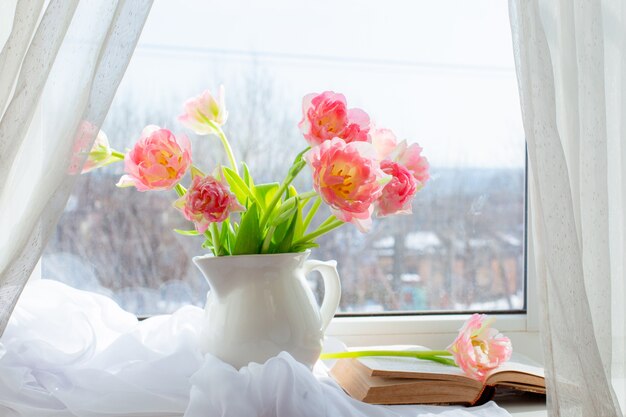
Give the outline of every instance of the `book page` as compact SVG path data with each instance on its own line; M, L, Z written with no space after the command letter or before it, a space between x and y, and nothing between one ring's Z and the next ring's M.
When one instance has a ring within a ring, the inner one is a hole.
M459 380L463 379L465 380L470 379L458 368L427 360L405 357L372 357L360 357L357 361L370 370L370 375L375 376L382 376L400 378L443 379L448 380L452 379ZM409 351L420 351L431 350L423 346L407 345L393 345L389 346L368 347L367 350L386 350Z
M359 362L371 371L370 375L375 376L381 376L401 378L411 378L452 379L469 378L460 368L446 365L431 361L404 357L373 357L361 357L357 359ZM514 353L511 360L501 365L496 369L489 373L488 377L501 372L511 372L524 373L535 376L540 378L544 378L544 369L539 364L522 355ZM429 349L419 346L395 345L393 346L383 346L367 348L369 350L423 351Z
M368 368L375 372L371 375L382 375L389 372L402 372L414 374L427 374L454 375L462 377L466 377L464 373L459 368L438 363L433 361L402 357L362 357L357 359Z
M525 373L538 376L544 378L545 378L544 369L539 367L528 365L523 364L516 362L508 361L510 362L505 363L501 365L490 374L500 372L511 371Z
M530 374L538 377L545 378L544 369L541 367L511 360L499 366L499 367L489 373L488 377L495 374L502 372L514 372Z

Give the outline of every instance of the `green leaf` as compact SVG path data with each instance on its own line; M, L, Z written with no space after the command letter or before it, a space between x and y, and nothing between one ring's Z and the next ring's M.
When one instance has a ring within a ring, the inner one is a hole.
M255 188L254 182L252 177L250 174L248 166L243 161L242 165L244 174L243 179L246 185L252 190L256 189Z
M198 176L205 177L206 176L200 169L193 165L191 167L191 176L193 180L196 176Z
M294 213L297 211L298 207L295 203L295 199L293 204L283 206L283 210L284 210L281 214L277 215L270 220L269 224L277 227L286 222L290 220Z
M298 204L298 215L296 223L296 227L294 233L294 240L296 240L302 237L305 231L304 228L304 222L303 213L304 209L307 205L310 200L305 200L307 201L299 201Z
M270 217L268 224L274 227L275 230L272 239L274 243L276 243L283 239L295 214L299 209L299 199L296 197L292 197L287 200L282 202L282 204L276 208Z
M254 191L257 201L264 212L276 193L280 186L278 183L268 183L266 184L260 184L255 187Z
M302 252L306 250L306 249L315 248L319 247L319 244L312 242L304 242L297 245L295 245L291 247L290 252Z
M306 162L303 157L305 153L311 149L310 147L307 147L296 156L289 171L288 175L292 175L295 177L302 169L306 164Z
M235 171L227 167L224 167L223 170L225 177L227 181L231 187L231 189L241 204L247 204L248 198L250 201L258 204L257 198L252 191Z
M290 221L289 226L284 236L281 240L276 247L276 253L285 253L290 252L291 247L298 219L300 215L299 210L294 210L294 214Z
M236 223L234 223L228 227L228 243L229 251L232 255L234 249L234 245L236 241L236 231L238 230L238 226L240 226Z
M174 233L175 232L181 235L188 236L197 236L201 234L195 230L188 230L174 229Z
M281 216L281 220L273 227L274 232L271 238L270 253L276 253L275 249L285 237L289 229L292 220L295 210L291 210L291 211L287 213L286 212L287 216ZM269 229L272 230L272 228Z
M246 212L242 214L241 223L237 235L236 240L232 254L234 255L251 254L255 254L259 253L262 241L261 232L259 228L259 213L257 203L252 203Z
M229 221L227 218L222 224L220 234L220 245L221 251L225 255L231 255L230 232L230 226Z

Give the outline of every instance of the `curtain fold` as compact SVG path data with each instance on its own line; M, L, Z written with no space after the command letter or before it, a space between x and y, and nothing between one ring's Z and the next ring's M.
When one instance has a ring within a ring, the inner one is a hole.
M13 26L6 42L7 46L3 48L0 54L0 111L4 112L8 99L22 60L24 56L42 10L44 1L42 0L36 0L31 2L22 2L16 7L13 22Z
M622 416L619 400L623 400L624 357L624 244L624 185L624 129L622 125L626 84L622 82L626 60L624 5L618 0L509 0L515 57L531 175L530 196L533 227L542 338L544 346L550 416Z
M0 54L0 329L1 335L18 298L64 208L71 189L108 109L130 59L152 4L152 0L108 0L104 1L50 0L44 9L42 1L18 0L12 29Z

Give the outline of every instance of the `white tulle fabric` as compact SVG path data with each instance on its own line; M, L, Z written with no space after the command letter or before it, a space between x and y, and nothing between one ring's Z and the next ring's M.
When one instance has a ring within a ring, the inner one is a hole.
M626 408L626 284L626 64L626 3L622 0L509 0L514 49L530 168L530 195L536 282L540 299L540 312L550 415L562 417L595 416L615 417L624 415Z
M0 336L17 300L64 208L78 173L109 108L115 92L130 59L153 0L1 0L0 5Z
M0 415L4 417L95 417L128 416L163 417L170 416L203 417L231 416L236 417L339 417L415 417L419 416L464 417L489 417L510 416L493 402L476 408L409 406L374 406L361 403L350 398L327 376L324 364L318 362L314 374L285 352L263 364L253 364L238 370L210 355L202 356L196 348L202 310L196 307L185 307L171 315L157 316L140 322L131 314L124 311L112 300L103 296L74 289L58 282L47 280L37 280L27 285L0 341Z

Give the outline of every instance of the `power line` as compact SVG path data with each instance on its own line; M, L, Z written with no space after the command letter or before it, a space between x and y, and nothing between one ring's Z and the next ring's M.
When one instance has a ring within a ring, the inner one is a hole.
M254 51L238 49L228 49L201 47L180 46L157 44L138 44L137 50L155 51L173 53L207 55L219 55L235 57L260 58L294 61L310 61L337 64L391 67L400 67L433 70L482 72L509 73L514 73L514 67L487 65L474 65L430 62L409 60L398 60L375 58L345 57L341 56L297 53L262 51Z

